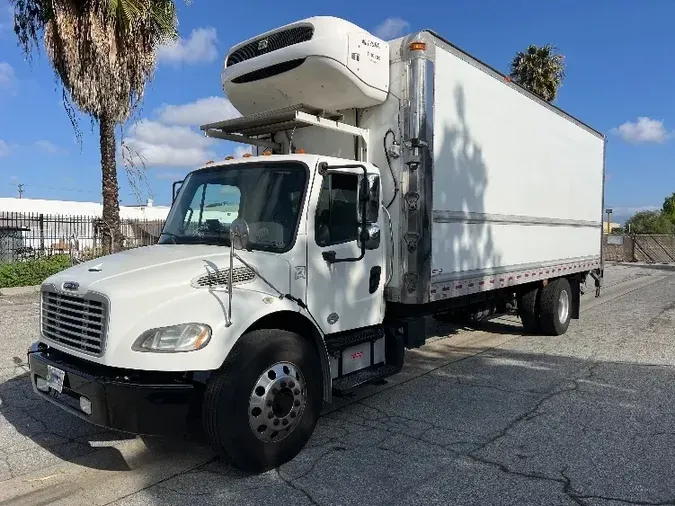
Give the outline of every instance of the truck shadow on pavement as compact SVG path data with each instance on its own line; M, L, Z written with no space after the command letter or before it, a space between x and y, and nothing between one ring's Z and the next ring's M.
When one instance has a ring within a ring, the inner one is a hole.
M671 501L675 480L671 464L675 458L675 420L670 414L675 404L675 372L672 367L592 361L534 351L553 344L550 338L531 337L532 352L459 348L455 351L474 355L417 375L395 386L384 386L373 394L321 417L311 442L299 456L279 469L260 475L247 475L216 459L115 504L177 504L193 499L205 504L260 504L278 497L297 504L381 504L385 498L388 504L606 504L602 500L651 504ZM428 362L436 358L432 350L421 350Z
M671 463L675 458L675 371L672 366L588 360L564 355L570 339L579 339L583 335L561 338L530 336L519 339L519 350L444 346L442 354L432 344L412 353L401 380L376 388L373 393L321 417L312 439L300 455L279 469L260 475L247 475L216 459L164 481L149 477L140 498L132 496L115 504L177 504L197 497L209 504L236 503L262 503L276 496L300 504L380 504L371 491L383 490L391 504L427 503L431 498L452 504L558 504L595 499L657 503L671 500L675 481ZM3 443L0 463L8 466L1 480L25 474L49 462L74 461L92 451L101 451L98 469L127 471L131 467L116 448L94 448L117 442L125 436L101 430L41 400L33 393L25 374L0 385ZM448 364L448 354L464 356ZM169 457L177 448L169 442ZM188 443L180 451L194 451Z

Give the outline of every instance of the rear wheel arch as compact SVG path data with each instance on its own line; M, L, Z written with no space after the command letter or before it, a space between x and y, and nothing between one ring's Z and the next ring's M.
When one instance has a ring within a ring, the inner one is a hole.
M292 332L301 336L312 342L316 348L321 361L322 376L323 382L323 399L326 403L331 401L332 384L329 358L324 339L314 323L310 321L307 317L296 311L284 310L268 314L259 319L247 328L244 334L263 329L277 329Z

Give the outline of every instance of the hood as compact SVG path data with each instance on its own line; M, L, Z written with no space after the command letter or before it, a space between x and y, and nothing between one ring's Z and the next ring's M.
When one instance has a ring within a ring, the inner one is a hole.
M198 278L218 270L229 269L230 249L224 246L198 245L180 245L164 244L132 249L92 260L65 270L47 279L44 284L51 284L62 290L67 283L67 291L82 294L90 290L110 295L111 290L130 290L136 293L156 290L162 288L190 285ZM290 281L290 265L281 255L264 252L250 251L237 251L238 255L257 270L281 291L288 290ZM255 280L255 289L273 293L272 289L260 280ZM235 275L237 268L246 266L234 258Z

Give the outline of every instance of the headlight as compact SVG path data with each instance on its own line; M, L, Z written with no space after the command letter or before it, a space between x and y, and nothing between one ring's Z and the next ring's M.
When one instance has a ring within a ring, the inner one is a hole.
M132 347L133 351L160 352L183 352L199 350L209 343L211 336L211 329L208 325L196 323L189 323L148 330L141 335L134 343Z

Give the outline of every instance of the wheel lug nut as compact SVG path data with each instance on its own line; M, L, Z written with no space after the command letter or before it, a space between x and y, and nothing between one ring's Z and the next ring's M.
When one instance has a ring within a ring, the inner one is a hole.
M296 388L294 391L295 396L296 395L299 395L300 394L300 390Z
M268 418L270 419L274 418L274 414L271 412L269 413L268 414Z
M295 400L294 403L294 405L297 407L301 405L299 404L301 404L299 400Z
M282 387L280 388L284 388L286 387L286 383L285 381L281 381L280 386Z
M273 387L272 392L274 395L278 394L279 390L277 388L274 388Z
M283 420L283 425L286 426L284 425L288 425L289 421L286 419Z
M292 381L290 381L288 385L290 387L288 388L293 388L295 387L295 383Z
M295 412L293 410L290 414L291 419L292 418L295 418L297 416Z
M279 419L275 419L273 423L276 426L280 425L279 424Z

